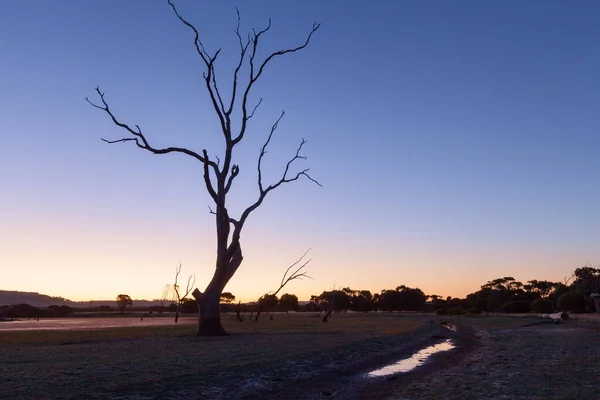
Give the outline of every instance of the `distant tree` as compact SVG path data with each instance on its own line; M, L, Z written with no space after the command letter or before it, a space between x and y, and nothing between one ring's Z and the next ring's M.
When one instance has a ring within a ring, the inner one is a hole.
M548 314L554 311L554 303L550 300L547 298L537 298L539 299L534 299L531 303L530 307L532 312L539 313L543 313Z
M524 286L524 288L527 292L532 293L541 298L545 298L549 296L556 288L557 283L548 281L529 280Z
M587 303L585 296L581 293L577 291L570 291L565 293L558 298L558 308L563 311L569 311L577 313L585 310Z
M279 300L277 296L274 294L266 294L259 299L258 304L262 311L269 312L274 311L274 310L278 304Z
M191 291L195 283L195 275L190 275L188 278L185 290L183 292L178 284L178 277L181 271L182 266L180 261L179 266L175 271L175 281L172 287L173 293L173 300L177 306L176 311L175 318L174 322L177 323L179 318L180 310L182 302L187 298Z
M592 293L600 293L600 269L587 266L585 267L577 268L574 273L574 279L571 285L571 287L581 293L588 298Z
M530 302L526 300L514 300L508 302L504 304L499 307L499 311L505 313L528 313L530 310Z
M57 306L59 305L50 305L49 308L51 312L51 316L54 317L67 317L72 315L74 310L70 307L65 305Z
M433 306L433 309L436 310L444 308L448 308L449 306L446 300L443 299L443 296L437 295L428 295L427 297L431 302Z
M394 310L403 311L417 311L422 310L426 302L426 295L418 288L412 288L402 285L393 290L382 290L381 294L378 297L378 301L377 305L379 309L384 309L393 312Z
M117 305L121 315L124 314L126 307L131 307L133 303L133 302L130 296L126 294L120 294L116 297Z
M223 292L220 297L220 300L221 304L231 304L235 299L236 298L232 293L228 292Z
M351 305L350 297L346 291L340 290L332 289L334 290L326 291L322 292L319 296L314 296L320 305L322 310L327 312L329 317L332 312L341 312L350 309Z
M296 295L292 294L284 293L279 300L279 306L282 311L297 310L298 308L298 298Z
M22 303L24 304L20 304L14 305L7 311L7 316L11 318L35 318L39 316L39 309L31 305Z
M198 336L220 336L226 334L221 324L220 295L243 261L241 238L242 229L251 213L261 206L270 193L283 185L305 178L319 185L309 174L307 167L294 173L292 166L296 161L306 159L301 152L306 141L302 139L294 155L290 158L278 180L268 185L263 181L262 164L266 150L285 112L282 112L273 125L260 151L257 162L257 175L258 197L237 217L231 216L227 207L229 194L241 167L234 163L234 155L239 143L244 139L250 121L261 103L262 99L254 106L250 103L255 85L271 61L302 50L308 46L312 36L321 26L315 22L303 42L297 46L279 50L259 59L259 44L271 28L271 23L264 29L251 31L246 39L241 35L239 12L237 27L234 31L239 45L239 57L233 67L231 90L227 94L217 82L215 63L221 49L210 55L202 41L197 28L180 14L172 0L167 0L176 16L194 35L194 49L203 64L203 80L214 111L220 122L220 130L225 143L220 157L210 156L206 148L199 152L179 147L154 148L146 134L139 125L127 124L117 118L99 87L95 89L100 101L96 104L85 98L92 106L106 113L112 122L126 133L121 139L103 140L108 143L129 143L155 154L177 153L186 155L201 163L205 187L216 207L210 212L215 215L217 236L216 266L213 277L203 293L196 289L192 294L200 307Z
M198 307L197 303L194 299L190 299L186 298L182 302L180 306L180 312L184 314L197 314L198 312ZM169 311L176 311L177 309L177 305L173 302L169 308Z

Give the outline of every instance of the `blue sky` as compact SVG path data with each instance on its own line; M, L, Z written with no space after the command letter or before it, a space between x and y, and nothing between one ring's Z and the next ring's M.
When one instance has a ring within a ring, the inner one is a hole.
M237 3L242 17L241 31L264 27L271 16L273 29L265 36L259 56L302 43L315 20L323 23L306 50L273 61L253 90L251 101L263 100L236 157L242 169L228 206L237 213L257 196L255 169L259 149L282 109L286 111L265 161L265 178L275 181L303 136L307 141L303 163L324 188L302 181L278 189L250 219L241 238L246 260L227 288L243 300L251 300L276 286L284 269L309 247L314 260L308 265L312 280L293 283L288 290L303 298L337 286L377 291L403 284L420 287L428 294L462 296L495 277L510 275L523 281L535 278L561 280L578 266L600 263L599 160L600 48L600 3L587 1L177 1L179 12L196 25L209 52L223 49L216 66L222 87L229 91L238 49L234 32ZM217 120L202 84L202 64L193 47L193 35L173 14L166 1L24 1L3 3L0 15L0 131L2 135L0 181L3 187L0 203L0 265L2 289L37 291L74 299L111 298L124 291L136 298L158 298L181 258L184 274L195 273L201 291L214 269L215 235L200 164L182 154L152 155L128 143L108 145L99 138L120 139L124 134L103 114L85 102L99 84L116 116L129 124L139 124L155 147L175 145L219 155L223 145Z

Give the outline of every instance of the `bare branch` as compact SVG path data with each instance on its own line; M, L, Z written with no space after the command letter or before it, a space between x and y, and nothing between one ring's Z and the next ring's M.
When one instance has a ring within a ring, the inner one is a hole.
M263 157L266 152L266 148L270 142L274 133L278 126L278 124L285 114L285 111L283 111L279 117L272 126L270 132L267 139L261 149L261 151L259 156L257 170L258 168L258 184L261 195L264 192L262 182L262 173L261 166Z
M263 71L266 65L274 58L285 54L290 53L296 52L303 49L308 45L313 34L320 28L321 24L316 22L315 22L311 31L303 44L295 48L291 49L281 50L273 53L263 61L256 75L253 79L255 81L259 78ZM258 37L254 38L257 42ZM270 27L270 20L269 22L269 29Z
M226 112L224 104L219 90L217 84L216 80L216 76L214 68L211 63L212 73L211 71L213 87L218 99L220 107L222 113Z
M178 284L178 277L181 271L182 267L181 261L179 261L179 266L175 270L175 281L173 286L174 294L173 299L176 303L177 307L175 317L175 323L177 323L179 318L180 309L183 302L188 296L190 292L195 284L195 274L188 277L185 293L181 296L180 290L179 292L180 287Z
M165 154L175 152L186 154L204 163L205 161L216 166L213 162L207 160L195 152L185 148L171 147L160 149L153 148L149 143L138 125L135 125L136 129L134 129L127 124L120 122L111 111L108 104L105 99L105 94L100 89L98 85L95 89L101 99L102 105L95 104L86 97L85 100L94 107L104 111L109 115L113 122L113 123L129 132L129 133L135 137L113 140L109 140L102 138L103 141L110 144L122 142L134 141L138 147L149 151L155 154Z
M246 119L246 121L250 120L253 117L256 110L260 105L261 104L263 99L262 100L262 96L259 100L260 101L256 104L251 113Z
M244 46L239 30L241 18L240 15L239 10L236 6L237 20L237 26L235 30L236 36L238 37L240 48L240 58L238 64L234 70L233 83L232 94L230 103L229 107L225 113L228 121L231 114L234 106L237 93L237 88L238 84L237 77L244 60L248 47L251 42L250 37Z
M255 321L257 321L262 311L264 306L260 301L267 296L275 296L291 281L296 280L300 280L304 278L313 279L307 275L306 271L302 271L306 266L312 259L310 259L305 262L300 266L298 268L294 269L292 273L288 275L289 272L301 262L311 249L309 248L300 258L288 267L283 275L279 288L274 291L270 291L261 296L258 301L259 305L259 309L255 318Z
M209 56L199 38L199 33L197 29L193 25L187 21L180 15L175 6L172 0L168 0L168 4L172 7L173 11L180 21L194 31L195 35L194 42L197 52L201 57L207 66L207 68L214 59Z
M225 187L225 193L228 193L231 187L232 183L234 179L239 173L239 166L237 165L233 165L231 169L231 173L228 179L227 183Z
M253 31L255 36L250 38L253 44L251 53L249 58L250 70L250 74L249 81L244 92L243 98L241 106L242 110L242 124L238 136L232 140L234 145L241 141L245 133L249 116L248 118L247 102L249 94L254 83L258 80L267 64L273 59L284 54L293 53L303 49L308 45L314 33L320 28L321 24L316 22L314 23L311 31L303 44L294 48L290 49L281 50L273 53L269 56L261 63L257 73L254 73L255 69L254 62L259 41L260 36L271 29L271 21L269 18L269 23L267 27L257 33Z
M218 204L218 197L216 192L213 186L211 181L210 176L209 166L211 166L211 162L208 158L207 150L203 150L204 162L204 178L207 190L214 201ZM217 178L219 177L219 173L215 163L212 161L213 168L217 174Z
M280 288L274 293L276 294L291 280L307 278L312 278L307 275L305 271L299 272L313 259L310 259L303 264L288 276L288 272L294 267L302 261L302 260L308 253L311 249L309 248L298 260L288 267L283 276L281 281Z
M191 274L188 278L188 280L186 286L186 290L184 295L182 298L182 299L186 299L190 293L192 289L195 284L196 278L195 274L192 276Z
M297 173L292 177L288 177L289 169L293 162L299 159L306 160L305 156L300 155L301 150L306 142L303 138L293 158L291 158L287 163L282 178L277 183L270 185L265 189L262 182L262 159L277 127L284 114L284 111L280 116L272 126L271 131L265 143L261 149L258 161L258 176L259 196L255 203L248 207L242 214L239 221L240 223L235 232L234 231L234 236L239 236L242 227L250 213L260 206L268 193L285 183L296 181L302 176L304 176L311 181L321 187L323 186L308 174L309 168L305 169Z
M180 21L191 29L194 33L194 44L197 52L201 57L207 68L207 72L203 75L205 80L207 89L211 98L212 103L216 113L219 118L224 135L228 136L228 125L229 118L225 118L225 112L222 100L216 82L214 71L214 64L221 50L219 48L212 57L209 55L199 37L199 33L195 26L182 17L177 10L172 0L168 0L175 14Z

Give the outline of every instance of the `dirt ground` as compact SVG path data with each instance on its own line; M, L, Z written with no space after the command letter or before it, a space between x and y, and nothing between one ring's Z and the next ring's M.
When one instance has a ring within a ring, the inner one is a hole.
M475 317L447 317L446 321L459 327L456 333L443 328L439 317L407 315L348 315L333 319L329 325L306 319L296 319L294 329L271 329L267 321L253 332L240 331L226 338L200 338L187 334L119 338L103 335L76 340L0 344L0 398L5 399L238 399L482 399L600 399L600 319L569 320L562 324L525 326L541 319L479 316ZM444 340L451 337L457 348L438 355L412 372L381 378L365 378L366 372L409 356L419 349Z
M600 399L600 318L588 316L558 324L549 324L526 326L530 322L522 318L469 318L462 322L472 327L476 340L471 351L465 352L463 357L442 367L444 363L440 359L440 366L431 372L403 382L394 382L393 388L373 392L374 398L406 400L411 399L518 399L529 400Z

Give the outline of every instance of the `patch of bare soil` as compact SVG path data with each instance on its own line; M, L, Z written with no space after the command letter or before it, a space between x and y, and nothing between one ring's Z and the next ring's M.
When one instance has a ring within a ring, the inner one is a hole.
M452 322L458 326L457 333L434 334L433 338L450 337L456 345L455 349L436 355L424 365L410 372L379 378L365 378L365 373L370 368L356 368L352 375L331 374L320 380L311 380L295 386L291 385L270 398L303 399L332 399L441 400L476 399L531 400L600 399L600 322L596 320L570 320L560 324L537 324L543 320L537 318L479 317L475 318L455 318ZM405 358L407 354L401 350L393 353L396 359Z
M521 400L600 399L600 324L593 320L569 320L563 323L525 326L527 321L513 320L509 326L501 321L471 319L470 323L479 342L470 353L452 363L441 363L432 372L416 376L409 381L397 382L370 392L361 392L360 398L444 400L459 399L484 399ZM522 322L517 327L515 322Z

